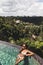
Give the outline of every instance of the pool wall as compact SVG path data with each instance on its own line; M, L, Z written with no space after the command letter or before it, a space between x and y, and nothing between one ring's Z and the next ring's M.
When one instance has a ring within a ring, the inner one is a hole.
M40 64L41 65L43 65L43 58L42 58L36 54L33 56Z

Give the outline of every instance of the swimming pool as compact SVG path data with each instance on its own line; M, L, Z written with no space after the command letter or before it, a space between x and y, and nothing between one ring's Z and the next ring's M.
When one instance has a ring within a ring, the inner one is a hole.
M7 44L5 41L4 43L0 42L0 65L15 65L16 58L18 53L19 53L19 48L15 46L13 47L14 46ZM40 65L40 63L35 59L33 58L35 57L30 57L32 58L28 57L28 61L29 63L28 64L25 62L26 64L25 65L27 64L27 65ZM23 61L18 64L20 65L24 65L24 62L24 61ZM5 45L5 43L6 43L6 44Z

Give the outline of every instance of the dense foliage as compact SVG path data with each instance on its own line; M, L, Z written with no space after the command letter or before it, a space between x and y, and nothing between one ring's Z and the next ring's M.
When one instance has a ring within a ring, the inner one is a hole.
M31 47L31 50L37 53L41 56L43 57L43 20L40 24L36 25L35 26L35 21L34 23L32 22L27 21L29 22L25 22L25 20L19 19L15 17L0 17L0 40L2 40L10 42L14 44L21 45L23 43L24 43L28 44L29 50ZM36 38L33 37L34 35L35 37Z

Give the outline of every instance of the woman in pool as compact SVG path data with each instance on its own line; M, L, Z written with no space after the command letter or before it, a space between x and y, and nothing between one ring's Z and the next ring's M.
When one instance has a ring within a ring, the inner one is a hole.
M20 53L18 55L16 60L16 64L14 65L16 65L26 57L24 56L31 56L35 54L29 50L28 49L27 45L25 44L23 44L21 48Z

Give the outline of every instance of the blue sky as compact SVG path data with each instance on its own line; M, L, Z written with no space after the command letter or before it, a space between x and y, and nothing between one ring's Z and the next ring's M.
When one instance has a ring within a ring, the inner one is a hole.
M0 16L43 16L43 0L0 0Z

